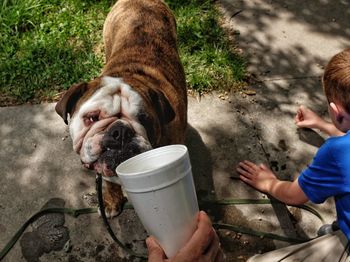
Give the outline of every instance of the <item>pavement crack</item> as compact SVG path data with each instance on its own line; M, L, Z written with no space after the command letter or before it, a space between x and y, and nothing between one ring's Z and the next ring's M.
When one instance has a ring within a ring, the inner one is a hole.
M286 205L285 203L275 201L271 201L271 205L274 211L284 234L289 237L298 237L297 230L291 218L293 217ZM249 121L250 120L257 139L261 149L263 152L267 162L270 169L273 170L271 165L270 156L269 158L270 155L265 148L259 133L258 130L259 130L254 123L251 117L249 117ZM276 200L275 198L267 194L267 197L271 200Z

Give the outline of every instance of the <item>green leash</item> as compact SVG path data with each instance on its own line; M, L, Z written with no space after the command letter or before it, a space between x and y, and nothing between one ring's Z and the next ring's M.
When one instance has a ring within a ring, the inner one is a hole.
M27 220L20 228L11 239L0 252L0 261L4 258L12 248L24 232L28 226L40 217L46 214L55 213L61 213L69 215L75 218L83 214L97 213L99 208L84 208L80 209L66 208L50 208L44 209L36 213ZM258 231L243 227L226 224L218 223L214 223L213 227L217 229L225 229L233 231L239 233L246 234L263 238L267 238L293 243L298 243L305 242L312 239L302 239L286 237L270 233ZM225 200L204 200L199 202L203 205L230 205L253 204L270 204L275 200L263 199L227 199ZM148 258L144 255L137 254L133 251L125 246L121 241L117 241L112 237L130 256L138 257L144 259ZM322 217L316 210L311 207L306 205L300 206L295 206L310 212L316 216L322 221L324 221ZM130 209L133 207L127 203L123 207L123 209ZM101 217L103 212L104 208L101 208Z
M103 220L107 230L109 233L112 239L125 251L132 257L135 257L147 260L147 255L138 254L136 253L131 249L125 246L117 237L114 233L110 225L106 216L102 193L102 175L97 173L96 178L96 189L98 197L98 204L99 202L101 216ZM121 213L124 208L125 207L123 207L119 214L118 215Z
M236 205L253 204L260 205L265 204L280 203L280 201L271 199L224 199L222 200L202 200L199 202L203 205ZM302 205L287 205L289 206L296 207L307 211L311 213L320 219L323 224L325 221L321 214L316 211L315 209L308 205L304 204Z

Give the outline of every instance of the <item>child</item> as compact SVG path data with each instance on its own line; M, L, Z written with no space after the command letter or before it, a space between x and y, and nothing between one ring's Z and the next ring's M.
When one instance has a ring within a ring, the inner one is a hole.
M325 69L323 77L323 87L328 103L328 110L332 123L325 121L312 111L302 106L298 110L295 118L296 126L301 127L316 128L331 136L319 149L312 162L300 175L294 182L279 180L269 168L262 164L258 165L246 160L238 164L237 171L240 175L240 179L258 190L268 194L281 201L288 204L298 205L303 204L309 200L315 203L322 203L329 197L335 198L338 225L340 230L315 239L306 243L288 247L252 257L249 261L281 261L285 259L289 261L348 261L348 242L350 238L350 131L350 85L350 48L339 53L332 58Z

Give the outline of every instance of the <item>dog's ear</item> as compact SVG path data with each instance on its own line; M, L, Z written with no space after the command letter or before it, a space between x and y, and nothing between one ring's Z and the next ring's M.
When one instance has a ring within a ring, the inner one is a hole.
M160 119L163 123L164 124L166 124L173 120L175 116L175 113L173 109L165 95L161 92L153 90L154 89L149 89L149 95L151 99L152 104L153 104Z
M83 95L87 89L87 85L88 86L86 82L81 82L83 83L76 84L70 87L65 93L59 102L56 104L55 109L57 113L61 116L66 124L68 124L68 114L72 115L71 114L73 109L79 98L83 96Z

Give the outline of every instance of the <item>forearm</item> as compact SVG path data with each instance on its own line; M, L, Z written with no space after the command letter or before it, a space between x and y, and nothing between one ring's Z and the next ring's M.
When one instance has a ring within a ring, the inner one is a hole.
M269 194L275 198L281 201L286 203L295 205L302 204L308 201L308 199L302 190L297 180L292 182L288 181L283 181L279 180L273 172L269 168L262 164L257 165L252 162L247 160L240 162L237 168L237 171L240 175L240 179L260 191Z
M315 128L320 130L322 132L330 136L340 136L345 134L339 130L335 127L333 123L323 120L321 121L319 121L315 127Z
M292 182L288 181L282 181L278 179L277 179L272 182L270 187L267 193L269 194L278 200L287 204L294 205L300 205L305 203L309 200L308 199L299 186L297 181Z

